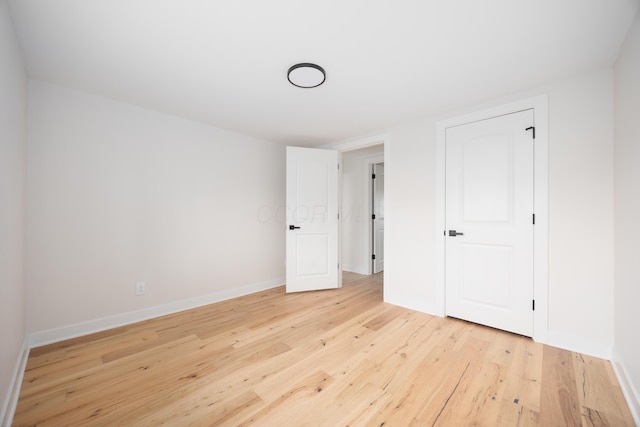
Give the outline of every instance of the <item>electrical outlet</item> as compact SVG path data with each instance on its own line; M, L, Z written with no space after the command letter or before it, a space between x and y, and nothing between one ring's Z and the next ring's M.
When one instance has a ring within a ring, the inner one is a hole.
M137 282L135 286L135 295L138 296L144 295L146 291L146 286L145 282Z

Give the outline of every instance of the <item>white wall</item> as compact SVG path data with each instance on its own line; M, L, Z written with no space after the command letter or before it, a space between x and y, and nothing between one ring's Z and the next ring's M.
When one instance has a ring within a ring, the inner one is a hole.
M27 227L28 332L35 336L35 344L99 329L284 283L284 219L276 214L284 212L285 166L284 146L39 81L29 80L29 117ZM139 281L146 282L147 292L145 296L134 296L134 284Z
M383 144L368 148L343 153L342 162L342 256L343 270L349 271L361 274L370 274L371 254L371 230L370 211L371 207L370 164L384 162Z
M24 66L14 33L6 1L0 0L0 406L0 425L5 425L8 407L11 399L12 386L22 354L26 324L25 281L25 189L26 167L26 114L27 80Z
M435 261L436 257L434 232L436 219L435 194L436 163L435 142L436 119L432 117L396 128L391 131L388 154L385 158L385 173L386 177L385 200L387 216L385 220L385 268L384 295L385 301L429 313L437 313L441 311L436 306Z
M550 343L609 358L611 354L613 331L613 74L611 70L604 70L550 87L549 108L549 328Z
M638 14L623 46L615 66L615 291L614 295L615 319L615 336L614 359L618 364L619 371L630 405L634 411L637 422L640 426L640 342L638 304L640 298L640 126L640 14Z
M482 105L428 118L392 129L390 155L386 162L393 172L391 187L393 202L391 219L393 232L387 235L388 243L385 268L385 299L390 302L435 313L440 311L436 304L435 261L435 131L436 121L544 93L549 96L549 342L554 345L603 357L610 357L613 340L613 71L605 69L493 101Z

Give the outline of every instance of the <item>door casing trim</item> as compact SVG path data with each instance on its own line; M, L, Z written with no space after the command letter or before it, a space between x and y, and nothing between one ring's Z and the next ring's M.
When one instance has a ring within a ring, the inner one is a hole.
M436 123L436 198L435 203L436 215L435 243L436 247L436 299L437 315L446 316L445 303L446 288L445 273L445 238L443 234L446 225L445 216L446 186L445 169L445 156L446 128L487 119L529 109L534 109L535 140L534 145L534 211L535 215L534 238L534 295L535 303L533 333L533 340L543 343L548 342L548 272L549 268L548 245L548 114L548 94L537 96L441 120Z

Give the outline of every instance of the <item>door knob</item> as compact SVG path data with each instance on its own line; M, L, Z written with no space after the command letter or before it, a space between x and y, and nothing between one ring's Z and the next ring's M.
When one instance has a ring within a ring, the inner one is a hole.
M450 237L454 237L460 235L464 235L464 233L460 232L455 231L457 230L449 230L449 235Z
M292 230L299 229L301 228L293 225L289 225L289 230Z

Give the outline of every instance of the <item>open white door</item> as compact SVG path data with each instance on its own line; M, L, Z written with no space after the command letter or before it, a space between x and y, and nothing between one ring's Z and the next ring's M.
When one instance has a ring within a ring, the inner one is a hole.
M446 314L474 322L528 336L533 335L533 170L533 109L519 112L446 129Z
M339 232L338 205L339 163L337 151L294 147L287 147L286 194L287 213L286 232L286 292L294 292L338 288L340 284L339 275Z
M373 215L372 219L373 225L373 273L376 274L384 270L384 163L372 164L373 173L372 175L373 183L372 187L373 191L372 197L373 205Z

